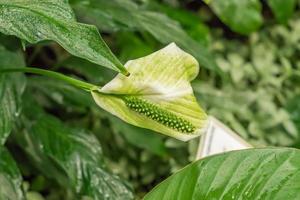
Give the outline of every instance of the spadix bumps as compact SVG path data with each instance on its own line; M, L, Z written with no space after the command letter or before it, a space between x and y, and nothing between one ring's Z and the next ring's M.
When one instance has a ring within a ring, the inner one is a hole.
M141 127L150 129L176 138L185 141L200 135L206 127L207 117L205 113L196 102L190 82L197 76L199 69L197 61L190 55L183 51L174 44L171 44L166 47L150 55L134 60L128 62L124 65L131 74L128 78L120 74L102 88L97 90L92 90L92 95L99 106L129 123Z
M195 131L195 127L191 123L184 119L180 117L178 117L174 114L165 110L164 110L153 104L135 97L125 97L124 100L126 105L131 109L141 114L145 115L149 118L158 122L166 126L183 133L192 133Z

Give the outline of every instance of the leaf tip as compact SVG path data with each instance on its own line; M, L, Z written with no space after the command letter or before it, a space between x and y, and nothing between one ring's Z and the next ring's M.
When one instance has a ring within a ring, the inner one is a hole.
M128 77L130 76L130 72L126 71L126 73L124 74L127 78Z

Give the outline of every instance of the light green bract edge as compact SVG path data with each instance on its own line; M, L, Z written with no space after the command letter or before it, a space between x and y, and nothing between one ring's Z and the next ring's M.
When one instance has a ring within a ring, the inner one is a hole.
M186 141L198 136L206 129L207 119L207 115L198 104L193 92L190 82L196 77L199 71L199 65L195 58L188 54L172 43L164 48L147 56L126 62L125 66L131 74L128 78L120 74L103 87L91 92L94 99L99 106L105 110L120 118L126 122L140 127L150 129L183 141Z

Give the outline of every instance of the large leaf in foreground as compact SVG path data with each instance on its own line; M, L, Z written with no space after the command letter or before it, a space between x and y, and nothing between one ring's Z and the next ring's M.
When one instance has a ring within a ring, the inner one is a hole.
M4 144L12 129L15 120L20 112L20 106L21 96L24 90L25 86L25 77L21 74L0 74L0 144ZM7 50L2 46L0 44L0 70L5 68L7 69L16 67L24 66L24 62L21 53L12 52Z
M224 23L229 26L232 30L242 34L248 34L258 29L262 23L263 19L261 15L261 5L259 0L225 0L227 1L221 0L206 0L212 9L221 20Z
M81 131L75 130L65 126L57 119L49 115L41 114L33 110L29 115L37 117L37 119L32 127L27 129L28 133L22 133L18 134L19 140L23 147L35 161L35 165L47 176L50 178L55 178L61 185L72 187L78 196L85 197L89 197L96 200L101 199L113 200L120 199L133 199L133 195L127 186L120 179L109 172L104 165L102 157L102 152L99 143L95 137Z
M3 147L0 147L0 199L3 200L20 200L24 199L22 190L21 189L22 182L22 178L18 168L15 162L8 151Z
M178 200L219 199L232 199L255 200L263 199L265 200L300 199L300 150L287 148L266 148L264 149L254 149L230 152L205 158L189 165L160 184L152 191L145 196L145 200Z
M115 31L121 29L127 29L143 31L147 31L163 44L167 44L174 42L186 51L190 53L197 58L200 63L203 67L218 71L218 68L214 60L212 55L204 45L194 40L185 32L177 21L173 20L164 14L147 10L130 0L89 0L85 1L77 0L72 0L71 4L78 16L85 22L96 22L96 25L102 30L111 30Z
M52 40L58 43L69 52L74 55L88 60L95 63L121 72L127 75L127 72L124 67L109 49L101 37L96 27L76 22L74 14L67 1L63 0L26 0L22 1L16 0L0 0L0 32L10 35L14 35L31 43L36 43L45 40Z
M119 74L102 88L91 92L97 104L104 109L131 124L156 131L184 141L199 136L206 126L207 117L205 113L198 105L191 86L189 82L197 76L199 69L197 61L190 55L184 52L173 43L158 51L145 57L127 62L125 66L131 73L131 77L125 77Z

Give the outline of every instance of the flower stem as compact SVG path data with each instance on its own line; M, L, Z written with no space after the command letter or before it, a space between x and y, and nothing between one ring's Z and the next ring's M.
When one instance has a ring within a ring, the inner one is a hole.
M4 73L21 72L37 74L50 77L53 78L63 81L78 88L80 88L87 91L90 91L97 87L97 86L80 80L70 77L60 73L48 70L41 69L37 68L25 67L23 68L10 68L2 69L0 70L0 74Z

